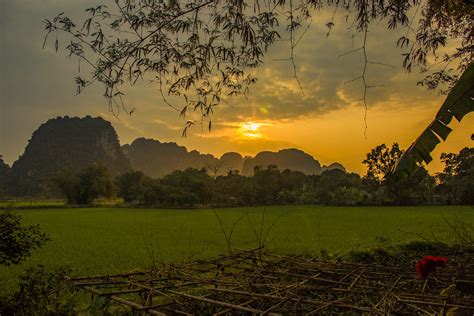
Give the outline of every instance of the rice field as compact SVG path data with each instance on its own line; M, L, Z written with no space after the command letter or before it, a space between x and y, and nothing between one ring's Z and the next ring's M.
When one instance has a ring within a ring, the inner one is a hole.
M35 251L22 265L0 268L0 288L7 289L13 285L17 275L28 267L39 264L46 266L70 265L75 275L125 272L137 268L146 268L157 262L183 262L194 259L212 257L227 250L229 245L239 248L248 248L264 244L269 251L289 254L293 253L317 256L323 251L333 254L343 255L352 250L365 250L375 246L403 243L424 238L452 243L454 236L448 224L461 221L474 222L474 206L435 207L337 207L315 206L273 206L218 209L155 209L133 208L62 208L19 210L25 224L38 224L52 238L44 247Z

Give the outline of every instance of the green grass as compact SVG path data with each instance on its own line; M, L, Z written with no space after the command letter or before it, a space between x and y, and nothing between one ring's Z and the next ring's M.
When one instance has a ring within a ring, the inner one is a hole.
M5 209L32 209L47 208L66 207L66 200L44 200L22 199L17 200L6 200L0 201L0 210ZM96 199L93 203L95 207L112 207L123 204L123 199L119 198L109 199L102 198L100 199Z
M58 207L66 205L64 200L8 200L6 201L0 201L0 209L30 208L53 207Z
M40 264L47 266L70 265L76 275L121 272L150 266L153 260L164 262L181 262L198 258L208 258L226 251L227 245L214 211L209 209L195 210L131 209L125 208L57 208L36 210L19 210L25 224L40 224L41 229L53 238L42 249L34 251L33 255L22 265L6 268L0 266L0 288L7 288L14 284L15 277L29 266ZM392 245L420 239L417 234L430 238L435 238L450 243L452 239L444 218L451 219L455 216L474 223L474 207L334 207L312 206L276 206L266 208L262 233L263 236L274 221L278 220L269 233L265 246L272 252L317 255L324 249L333 254L343 254L353 250L363 250L380 244L382 239ZM240 222L236 225L232 240L232 246L246 248L258 245L254 229L259 234L262 221L263 207L250 208L216 209L227 232L240 217Z

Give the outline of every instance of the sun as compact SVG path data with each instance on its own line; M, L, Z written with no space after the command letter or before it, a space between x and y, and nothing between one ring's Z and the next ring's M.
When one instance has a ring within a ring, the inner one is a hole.
M245 122L241 124L240 129L240 133L243 137L247 138L251 138L253 139L262 137L262 134L258 132L259 128L263 125L262 124L253 122Z

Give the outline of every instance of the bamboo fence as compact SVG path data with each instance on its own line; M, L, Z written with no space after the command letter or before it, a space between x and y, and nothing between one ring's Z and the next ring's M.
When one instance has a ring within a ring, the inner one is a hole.
M168 315L188 315L192 314L207 315L265 314L272 315L324 315L345 314L356 315L379 314L410 315L419 314L444 315L456 312L456 315L474 315L474 266L469 264L463 267L444 267L425 280L420 280L412 267L405 267L325 261L301 256L286 256L267 253L261 248L249 250L242 250L210 260L202 260L180 265L169 264L147 271L120 274L77 277L66 277L72 286L108 300L112 303L132 310L135 314Z

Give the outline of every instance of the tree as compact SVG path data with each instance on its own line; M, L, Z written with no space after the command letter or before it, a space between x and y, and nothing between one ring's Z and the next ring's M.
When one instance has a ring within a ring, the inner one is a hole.
M441 160L445 165L443 172L443 174L449 177L462 176L467 176L473 173L474 169L474 148L465 147L458 154L450 153L442 153L440 157Z
M400 149L398 143L394 143L390 149L384 144L377 146L368 153L366 157L362 162L363 164L367 165L367 172L365 178L381 183L385 177L390 171L403 153Z
M161 184L159 179L153 179L146 177L143 180L143 188L144 190L142 199L138 202L141 204L151 206L149 205L157 206L162 205L166 205L167 201L167 193L165 190L166 188Z
M443 172L437 175L440 183L437 189L442 196L442 202L452 204L474 204L474 148L464 147L458 154L450 153L442 153L440 158L445 165Z
M366 82L366 69L368 64L374 65L383 63L367 60L366 43L369 27L374 22L385 21L389 30L402 27L407 29L407 33L398 40L397 45L408 51L404 53L403 66L408 71L417 68L429 74L419 83L433 89L446 87L448 91L455 85L461 73L467 69L473 58L472 38L473 34L474 6L468 1L435 0L423 2L419 0L382 1L344 0L270 0L264 1L222 0L153 1L145 0L116 0L113 9L101 5L87 9L88 17L83 21L76 23L62 13L50 20L45 20L46 38L54 38L54 49L59 50L59 33L67 34L67 52L92 68L88 78L81 74L76 77L78 93L95 82L102 84L111 110L127 109L122 99L122 85L128 82L133 84L140 80L151 80L156 82L165 101L183 116L190 110L198 111L201 115L201 123L209 119L207 128L211 129L210 117L214 108L228 96L247 94L249 87L258 79L252 75L252 69L261 65L266 53L285 31L289 38L290 60L295 70L294 76L299 85L293 51L307 30L314 12L324 7L347 12L347 20L354 21L349 27L363 34L363 45L353 51L364 51L365 68L359 79L364 83L364 97L369 87ZM432 71L428 62L429 58L440 59L438 55L443 46L455 43L457 49L444 52L440 62L445 66L442 70ZM170 95L182 97L186 104L179 108L173 105L165 98ZM188 119L183 135L194 122ZM329 30L335 25L331 20L327 25ZM411 10L417 13L411 18ZM455 64L455 69L447 68Z
M434 179L423 166L419 166L416 170L410 173L409 176L405 177L388 176L383 184L384 194L384 203L398 205L418 205L429 204L433 202L433 196L435 187L435 183Z
M281 189L278 196L279 203L286 204L292 204L300 201L301 193L304 188L307 176L303 173L299 171L293 171L289 169L286 169L281 172L280 178L281 184Z
M255 172L252 178L252 181L254 185L254 189L256 192L256 199L257 203L262 205L269 204L277 204L278 200L278 194L281 190L281 173L278 169L276 165L269 165L264 169L260 167L254 167Z
M67 203L72 204L86 205L92 203L94 199L101 197L110 198L114 195L115 191L114 184L106 168L98 165L93 165L76 173L66 172L54 179L53 180L58 188L65 197L67 201Z
M362 202L363 198L363 195L361 191L361 181L360 176L354 173L346 173L345 171L338 169L334 169L330 170L327 170L322 173L316 188L316 193L321 203L328 205L354 205Z
M44 245L49 240L49 236L41 232L38 225L32 226L21 226L21 217L9 211L0 212L0 265L4 265L8 266L14 264L18 264L30 256L32 250L34 250Z
M214 199L216 203L231 206L245 206L254 205L256 202L257 194L253 183L252 178L243 176L237 173L229 172L228 176L218 176L215 180L215 190Z
M205 169L200 170L192 168L181 171L177 170L161 179L160 184L164 193L165 198L164 202L169 205L183 206L199 204L207 204L211 201L213 193L213 178L207 174Z
M433 201L432 200L434 185L434 180L423 166L417 166L415 170L406 177L399 177L391 173L397 161L403 153L399 148L398 144L394 143L390 149L384 144L377 146L368 153L366 159L362 162L367 165L367 172L364 178L365 185L371 195L374 202L400 205L415 204L421 204Z
M143 194L144 194L147 177L140 171L131 171L121 175L116 178L115 183L118 187L118 191L117 195L123 198L125 202L129 203L143 201Z

